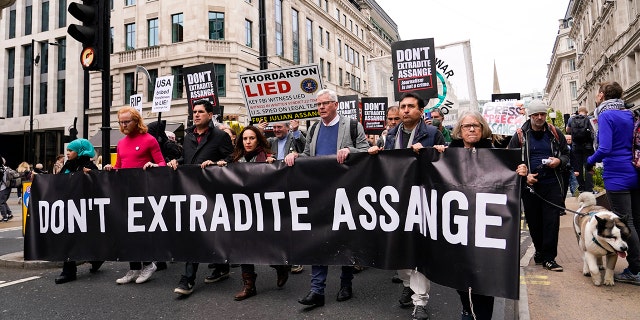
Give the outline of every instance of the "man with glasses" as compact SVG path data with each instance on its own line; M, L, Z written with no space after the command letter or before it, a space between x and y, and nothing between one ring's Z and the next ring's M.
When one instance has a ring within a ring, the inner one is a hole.
M145 170L150 167L167 166L157 140L151 135L147 133L148 129L144 123L141 115L137 110L129 106L125 106L118 110L117 115L120 131L126 136L117 144L117 156L115 165L106 164L102 169L109 172L113 169L130 168L142 168ZM157 269L156 265L152 262L130 262L130 270L122 277L115 280L119 284L125 284L134 281L139 284L146 282Z
M558 272L563 271L563 267L556 262L560 217L559 209L553 205L564 207L564 185L562 171L569 161L569 153L566 140L560 129L546 122L548 105L540 100L532 100L528 106L529 118L511 139L507 148L522 148L522 159L530 170L523 185L522 198L526 219L535 249L534 262L538 264L542 264L545 269ZM525 186L532 188L535 194L530 192Z
M355 121L357 136L352 136L352 120L337 113L338 101L336 91L325 89L318 92L316 103L321 120L310 128L303 153L291 152L285 158L285 163L290 166L294 165L296 158L300 156L311 156L336 155L337 163L343 163L351 152L365 152L369 146L362 125ZM311 291L303 298L297 301L301 304L316 307L323 306L325 302L325 291L328 266L314 266L312 268ZM352 296L353 266L342 266L341 287L336 298L338 302L349 300Z
M423 121L422 117L424 113L425 104L424 100L417 95L411 92L403 94L400 101L399 112L402 118L402 123L389 130L384 148L384 150L411 148L417 153L424 147L443 146L445 142L443 135L436 127L427 124ZM414 319L423 320L429 318L426 309L429 296L430 282L421 272L413 269L403 269L398 271L398 277L402 280L403 286L403 290L399 299L400 306L407 307L413 305L414 307L413 315ZM375 146L368 149L369 154L377 154L382 148Z

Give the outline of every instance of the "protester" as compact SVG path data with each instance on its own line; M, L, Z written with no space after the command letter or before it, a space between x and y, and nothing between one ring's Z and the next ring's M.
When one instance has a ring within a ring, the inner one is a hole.
M95 155L94 147L87 139L77 139L70 142L67 147L67 161L61 169L59 174L66 174L76 172L90 173L93 170L98 170L97 166L93 163L92 159ZM76 261L65 261L60 275L55 278L55 284L61 284L76 280L77 276L77 266ZM91 266L90 273L96 273L102 265L104 261L91 261Z
M148 133L154 137L157 140L166 163L174 159L179 159L182 155L182 148L175 140L169 139L165 132L168 132L164 130L166 126L166 120L159 121L155 121L148 124Z
M64 164L65 157L63 154L59 154L56 158L56 162L54 164L52 172L54 174L58 174L62 168Z
M253 126L247 126L240 134L241 140L236 145L230 161L243 163L250 162L260 162L273 163L276 159L266 152L269 151L269 144L264 136L258 128ZM255 266L252 264L241 264L241 268L243 283L243 288L234 297L235 300L240 301L256 295L257 292L255 284L257 276L255 272ZM277 287L283 287L288 279L288 275L291 269L290 265L273 265L272 267L276 269L277 277ZM222 167L227 165L227 161L223 160L218 160L217 165Z
M386 127L387 129L391 129L397 126L401 121L399 106L392 106L388 108L387 113L387 118Z
M612 210L622 218L626 220L632 236L627 240L628 250L627 261L629 265L622 273L613 275L616 281L640 285L640 243L638 235L640 234L640 188L637 169L632 165L632 150L634 126L633 114L629 110L625 110L625 103L621 99L624 89L616 82L605 82L600 84L596 99L598 106L595 113L598 121L598 131L597 138L598 146L594 154L587 159L590 172L595 163L602 162L603 166L602 176L610 205Z
M468 149L485 148L493 148L491 129L482 114L476 111L468 111L461 114L458 121L453 128L452 137L452 141L449 145L450 148L455 147ZM461 320L491 320L493 312L494 297L490 296L486 296L465 291L457 290L463 307ZM527 176L527 167L523 164L519 164L515 172L521 176Z
M193 125L185 130L185 134L183 148L183 154L180 158L175 158L169 161L168 165L175 170L179 164L184 165L198 165L203 168L214 164L218 161L226 158L232 153L233 149L231 140L229 135L216 127L212 120L213 116L213 106L208 100L199 100L194 102L193 107ZM185 267L185 271L180 280L178 285L173 292L183 295L188 295L192 293L199 264L194 262L186 262ZM205 283L211 283L223 280L229 277L229 264L214 264L214 269L211 275L205 278Z
M26 182L30 182L32 179L32 173L31 166L26 162L21 162L16 170L19 174L21 183L16 187L17 189L17 194L19 203L22 203L22 183Z
M565 194L567 191L566 185L570 186L568 189L572 196L574 196L577 190L579 185L576 177L580 174L579 169L575 167L576 161L574 151L573 153L572 139L571 135L565 135L565 137L569 151L569 156L570 162L567 166L565 174L564 172ZM585 163L586 166L586 160Z
M106 164L103 168L106 172L113 169L130 168L141 168L145 170L152 167L165 166L166 164L157 141L154 137L147 133L148 127L144 124L141 114L134 108L126 106L118 110L117 114L120 131L126 136L118 142L117 149L117 156L115 165ZM146 282L157 269L156 265L152 262L130 262L130 269L126 275L116 280L117 284L125 284L134 281L139 284Z
M529 118L511 139L508 148L522 148L523 162L531 169L523 186L522 199L524 206L525 216L536 252L534 258L535 264L542 264L545 269L559 272L563 271L563 267L556 262L560 217L559 207L564 207L564 199L562 171L570 160L566 141L559 128L547 123L546 119L548 106L542 100L532 100L529 105ZM527 185L534 190L535 194L526 189Z
M587 158L594 153L593 143L594 135L594 131L588 116L588 109L581 105L578 109L578 115L571 117L568 121L566 128L567 133L571 134L572 140L571 147L575 162L571 164L578 173L577 178L580 192L593 192L593 175L586 167Z
M356 121L356 136L353 136L351 128L352 124L350 119L337 114L338 100L335 90L323 89L318 92L316 103L321 120L309 128L305 148L303 153L292 152L285 157L285 163L292 167L299 156L309 156L336 155L337 162L342 164L348 157L350 153L366 151L368 146L362 125ZM325 291L328 266L321 266L313 265L312 269L311 290L305 297L297 301L302 304L316 307L323 306L325 302ZM352 296L353 266L342 266L341 285L336 301L348 301Z
M445 121L445 116L441 109L439 108L435 108L430 111L431 118L430 120L426 120L427 124L434 126L439 129L443 136L445 141L448 145L452 140L451 134L449 130L443 125L444 119Z
M10 177L8 177L9 173L9 168L5 164L5 159L2 157L0 157L0 169L1 173L0 178L0 213L2 217L2 222L7 222L13 218L12 212L7 202L10 197L11 190L9 182Z
M33 172L33 173L38 174L47 174L48 172L44 170L44 167L42 163L37 163Z
M442 132L435 127L427 124L422 119L424 112L425 103L423 99L413 93L406 93L401 97L399 110L402 117L402 122L395 127L389 130L386 140L384 150L411 148L417 153L424 147L432 147L436 145L443 149L445 142ZM400 306L414 306L413 317L419 320L428 319L428 314L426 308L429 299L430 281L420 271L409 269L397 270L398 276L403 281L403 290L399 299ZM382 149L377 146L373 146L368 149L369 154L376 154Z

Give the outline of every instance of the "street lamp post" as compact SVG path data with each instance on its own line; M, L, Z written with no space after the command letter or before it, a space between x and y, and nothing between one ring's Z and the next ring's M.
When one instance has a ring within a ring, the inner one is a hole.
M34 113L34 101L33 103L34 95L34 81L35 71L34 73L35 65L35 39L32 39L31 44L31 49L30 84L30 96L29 117L30 115L29 124L29 150L28 161L31 165L35 166L35 154L34 135L33 131Z

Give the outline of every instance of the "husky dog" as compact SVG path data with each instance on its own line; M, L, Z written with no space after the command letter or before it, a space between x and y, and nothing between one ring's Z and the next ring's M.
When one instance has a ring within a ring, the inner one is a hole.
M604 284L608 286L614 286L614 270L618 255L622 259L626 258L626 252L628 248L626 241L630 236L630 229L626 226L626 221L622 219L617 215L603 207L596 205L595 196L590 192L582 192L578 198L581 207L577 211L585 214L575 214L574 219L574 228L580 249L583 251L583 274L586 276L591 276L593 283L597 286L602 285L602 280L599 269L599 264L602 264L602 259L604 256L605 267Z

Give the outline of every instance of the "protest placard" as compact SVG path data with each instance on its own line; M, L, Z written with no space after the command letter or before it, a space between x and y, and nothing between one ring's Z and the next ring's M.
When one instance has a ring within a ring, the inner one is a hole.
M338 96L338 107L337 111L340 115L359 121L359 114L358 95L350 95L346 96Z
M433 38L393 42L391 46L395 85L394 86L395 100L399 101L403 93L408 92L413 92L425 100L439 96L435 79L436 74L434 40Z
M385 128L386 122L386 114L388 106L388 97L362 97L362 123L366 134L380 135Z
M174 78L173 74L168 76L158 77L156 80L152 108L152 112L166 112L170 110L172 95Z

